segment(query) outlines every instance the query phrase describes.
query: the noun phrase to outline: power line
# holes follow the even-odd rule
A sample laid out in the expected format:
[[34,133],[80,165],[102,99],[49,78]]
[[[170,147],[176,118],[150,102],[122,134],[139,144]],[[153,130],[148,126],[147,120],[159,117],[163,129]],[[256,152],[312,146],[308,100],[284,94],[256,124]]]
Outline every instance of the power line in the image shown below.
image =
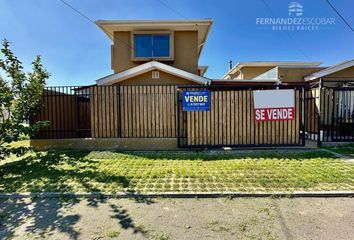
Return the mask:
[[[163,5],[167,8],[175,13],[181,17],[188,22],[192,23],[191,19],[189,18],[188,18],[180,12],[174,8],[170,6],[165,2],[161,0],[155,0],[157,1]],[[198,23],[195,23],[196,26],[198,26]]]
[[[178,11],[172,7],[168,5],[168,4],[161,0],[156,0],[159,2],[167,8],[174,12],[178,15],[182,17],[183,18],[188,21],[189,19]],[[299,47],[298,50],[303,56],[309,60],[310,60],[310,59],[306,53],[305,55],[305,51],[304,53]],[[271,13],[272,15],[273,13],[270,7],[265,1],[266,0],[262,0],[263,2]],[[296,42],[294,38],[286,31],[285,31],[287,35],[292,41]]]
[[354,30],[352,26],[350,25],[348,21],[346,21],[346,20],[340,13],[331,3],[329,0],[326,0],[326,1],[328,4],[336,13],[343,21],[349,28],[353,33],[354,31]]
[[[262,1],[268,10],[272,15],[275,15],[271,8],[266,1],[267,0],[262,0]],[[306,58],[308,59],[306,60],[310,60],[309,56],[304,52],[303,52],[301,48],[298,47],[298,51]],[[296,43],[296,41],[291,35],[288,31],[285,30],[286,35],[294,42]],[[298,46],[297,44],[294,45]]]
[[61,2],[66,5],[66,6],[70,8],[77,13],[92,23],[94,23],[96,25],[94,21],[90,18],[78,10],[73,7],[63,0],[58,0]]
[[186,20],[190,20],[178,11],[170,6],[168,4],[161,0],[156,0],[159,2],[167,8],[171,10],[172,11]]
[[89,17],[77,9],[70,5],[70,4],[63,0],[58,0],[62,3],[74,11],[82,17],[84,18],[95,25],[96,26],[97,26],[110,36],[111,36],[113,41],[115,40],[113,39],[118,39],[118,40],[126,45],[133,50],[135,49],[128,43],[121,39],[117,37],[115,37],[111,34],[110,33],[105,31],[102,27],[97,25],[94,20],[93,20]]

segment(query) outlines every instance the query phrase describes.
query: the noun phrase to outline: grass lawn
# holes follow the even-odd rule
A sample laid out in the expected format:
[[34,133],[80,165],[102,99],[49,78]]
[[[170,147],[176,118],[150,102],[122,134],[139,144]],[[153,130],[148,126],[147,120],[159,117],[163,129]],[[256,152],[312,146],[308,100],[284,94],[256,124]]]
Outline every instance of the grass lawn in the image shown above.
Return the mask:
[[324,147],[322,148],[328,149],[335,152],[342,154],[348,154],[354,156],[354,143],[348,143],[350,144],[341,145],[330,147]]
[[337,158],[330,153],[321,150],[311,151],[270,151],[226,152],[128,152],[50,150],[41,152],[31,153],[21,158],[13,158],[0,162],[0,192],[21,192],[64,191],[83,192],[95,191],[106,192],[120,192],[124,191],[149,192],[224,192],[231,191],[244,192],[267,191],[296,191],[307,190],[311,191],[334,190],[354,190],[354,163]]

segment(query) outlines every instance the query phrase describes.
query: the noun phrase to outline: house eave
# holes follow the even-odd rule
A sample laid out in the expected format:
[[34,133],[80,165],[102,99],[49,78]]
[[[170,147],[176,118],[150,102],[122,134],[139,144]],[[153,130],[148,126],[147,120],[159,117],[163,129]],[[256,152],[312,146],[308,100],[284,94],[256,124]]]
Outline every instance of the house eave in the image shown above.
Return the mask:
[[150,61],[119,73],[113,74],[96,80],[97,85],[111,85],[142,74],[154,70],[159,70],[178,77],[194,82],[200,84],[205,85],[209,84],[210,80],[206,78],[171,66],[155,61]]
[[345,69],[354,66],[354,59],[351,60],[347,61],[346,61],[333,66],[327,68],[320,71],[314,73],[304,78],[305,80],[306,81],[310,81],[318,79],[331,74]]

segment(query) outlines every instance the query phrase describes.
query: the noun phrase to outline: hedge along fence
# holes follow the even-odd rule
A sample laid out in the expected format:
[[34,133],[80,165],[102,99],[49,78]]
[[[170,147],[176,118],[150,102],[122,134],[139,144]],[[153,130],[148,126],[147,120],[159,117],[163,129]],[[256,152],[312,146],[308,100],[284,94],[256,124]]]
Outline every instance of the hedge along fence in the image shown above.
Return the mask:
[[[112,86],[62,87],[49,87],[44,90],[42,111],[36,116],[35,120],[50,120],[50,125],[39,132],[36,138],[47,139],[92,137],[93,138],[179,138],[182,146],[250,145],[299,145],[303,143],[300,133],[301,129],[302,109],[302,89],[296,89],[295,119],[286,121],[255,122],[253,118],[253,99],[251,87],[243,88],[218,89],[210,86],[211,94],[211,109],[207,112],[182,112],[181,100],[177,85],[117,85]],[[185,90],[182,87],[179,91]]]

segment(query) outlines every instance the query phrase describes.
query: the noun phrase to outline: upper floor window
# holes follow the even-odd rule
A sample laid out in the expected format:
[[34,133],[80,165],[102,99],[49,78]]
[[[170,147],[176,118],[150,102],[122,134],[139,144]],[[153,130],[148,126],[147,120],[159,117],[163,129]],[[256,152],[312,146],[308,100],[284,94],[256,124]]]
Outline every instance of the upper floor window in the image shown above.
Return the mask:
[[165,59],[169,60],[173,59],[172,42],[172,33],[134,33],[133,36],[134,52],[132,55],[133,59],[139,60],[150,59]]

